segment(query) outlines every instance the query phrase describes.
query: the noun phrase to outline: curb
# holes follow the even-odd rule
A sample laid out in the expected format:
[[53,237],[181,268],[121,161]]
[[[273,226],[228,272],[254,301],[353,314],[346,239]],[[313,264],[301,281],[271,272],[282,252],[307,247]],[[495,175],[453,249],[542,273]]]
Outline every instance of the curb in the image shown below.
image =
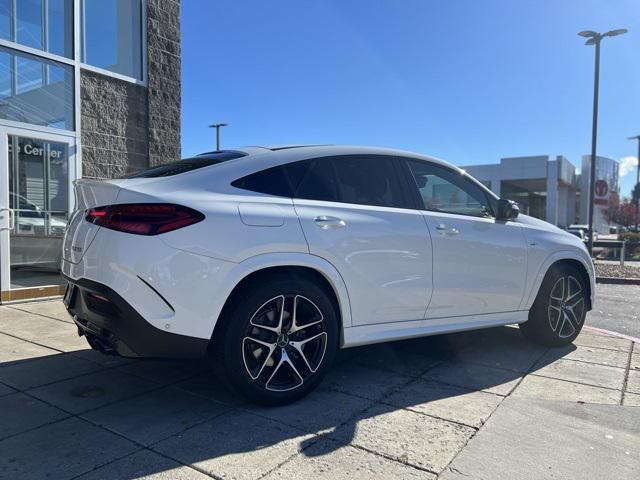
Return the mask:
[[635,337],[604,329],[598,327],[594,327],[589,325],[584,325],[582,330],[586,330],[604,334],[615,337],[626,339],[636,343],[640,344],[640,338]]
[[596,277],[596,283],[603,284],[615,284],[636,285],[640,285],[640,278],[630,278],[608,277]]

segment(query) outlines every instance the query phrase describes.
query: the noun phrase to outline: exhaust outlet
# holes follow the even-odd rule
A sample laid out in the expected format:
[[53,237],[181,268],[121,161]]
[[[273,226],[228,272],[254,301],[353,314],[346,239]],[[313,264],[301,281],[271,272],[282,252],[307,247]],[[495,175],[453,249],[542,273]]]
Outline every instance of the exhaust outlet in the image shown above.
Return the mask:
[[96,350],[103,354],[108,355],[115,355],[115,350],[110,346],[97,337],[91,334],[85,333],[88,342],[92,349]]

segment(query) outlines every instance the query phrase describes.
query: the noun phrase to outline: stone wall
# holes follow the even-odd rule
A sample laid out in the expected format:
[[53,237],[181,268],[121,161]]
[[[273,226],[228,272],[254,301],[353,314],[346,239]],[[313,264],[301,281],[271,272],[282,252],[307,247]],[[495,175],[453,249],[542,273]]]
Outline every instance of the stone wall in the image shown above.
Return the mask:
[[180,69],[180,0],[147,0],[148,74],[148,98],[149,114],[148,118],[149,138],[149,165],[155,165],[180,158],[181,153],[180,120],[181,96]]
[[178,0],[147,0],[147,87],[85,70],[81,71],[81,133],[83,176],[94,178],[114,178],[155,165],[179,159],[180,155],[180,4]]
[[81,132],[83,176],[95,178],[114,178],[135,170],[145,168],[149,165],[148,142],[149,141],[147,89],[142,86],[83,70],[81,76]]

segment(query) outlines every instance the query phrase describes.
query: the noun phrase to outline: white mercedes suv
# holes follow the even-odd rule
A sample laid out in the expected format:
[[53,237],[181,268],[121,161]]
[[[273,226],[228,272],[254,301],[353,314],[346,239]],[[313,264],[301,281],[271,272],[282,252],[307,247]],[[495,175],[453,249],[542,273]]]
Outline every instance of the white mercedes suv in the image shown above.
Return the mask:
[[499,198],[463,171],[440,160],[413,153],[375,148],[339,146],[289,146],[285,147],[252,147],[209,153],[150,169],[121,180],[101,181],[80,180],[75,184],[76,206],[64,240],[62,268],[69,285],[64,301],[78,328],[94,349],[124,356],[190,358],[207,356],[225,371],[231,384],[255,402],[279,405],[299,398],[318,386],[339,348],[516,323],[528,338],[552,346],[570,343],[579,333],[594,297],[594,268],[582,240],[540,220],[518,214],[518,207],[509,200]]

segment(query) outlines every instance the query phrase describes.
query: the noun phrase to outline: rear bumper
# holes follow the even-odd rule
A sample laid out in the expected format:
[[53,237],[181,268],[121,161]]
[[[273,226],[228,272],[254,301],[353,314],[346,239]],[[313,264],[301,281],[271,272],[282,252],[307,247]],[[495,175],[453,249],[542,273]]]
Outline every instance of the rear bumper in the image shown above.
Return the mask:
[[65,277],[69,284],[64,300],[65,306],[77,325],[79,334],[86,336],[92,348],[108,353],[116,354],[127,357],[194,358],[200,358],[205,356],[209,341],[206,339],[166,332],[155,327],[149,323],[128,303],[112,289],[102,284],[86,279],[73,279]]

